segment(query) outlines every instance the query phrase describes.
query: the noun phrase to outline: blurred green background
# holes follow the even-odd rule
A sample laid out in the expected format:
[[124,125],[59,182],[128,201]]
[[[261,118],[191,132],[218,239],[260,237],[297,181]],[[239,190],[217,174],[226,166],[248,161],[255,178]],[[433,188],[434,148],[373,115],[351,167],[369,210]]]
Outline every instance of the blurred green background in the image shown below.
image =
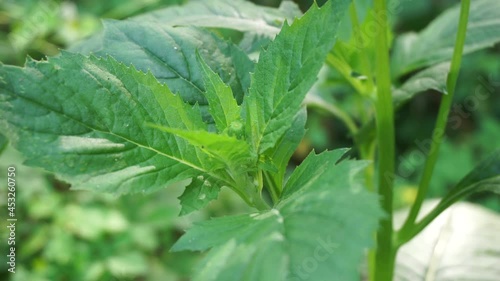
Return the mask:
[[[206,210],[184,217],[176,218],[180,208],[176,198],[181,194],[183,188],[175,187],[155,193],[117,197],[84,191],[70,191],[70,187],[42,171],[22,166],[22,157],[8,146],[0,157],[0,169],[5,172],[10,164],[17,167],[18,186],[17,193],[17,261],[16,274],[8,274],[6,262],[0,262],[0,280],[26,281],[131,280],[189,280],[189,275],[201,255],[194,253],[169,253],[170,246],[193,222],[217,216],[245,211],[246,207],[229,192],[222,192],[218,201],[212,203]],[[60,50],[100,30],[100,18],[121,19],[166,6],[182,4],[188,0],[101,1],[97,0],[70,1],[2,0],[0,4],[0,62],[6,64],[23,65],[27,55],[37,59],[58,54]],[[449,128],[446,140],[441,150],[429,197],[440,197],[500,143],[500,51],[498,47],[465,56],[455,99],[456,111],[452,110],[452,116],[459,116],[460,124]],[[398,165],[407,175],[397,179],[395,206],[404,207],[411,203],[416,193],[416,186],[424,162],[416,142],[427,139],[431,134],[440,99],[440,93],[430,91],[416,97],[397,113],[397,135]],[[313,147],[317,151],[353,145],[345,125],[321,111],[310,110],[307,135],[294,156],[292,164],[298,164]],[[450,0],[402,0],[402,11],[393,18],[395,33],[419,30],[444,10],[460,1]],[[338,81],[338,74],[328,71],[320,90],[326,92],[338,106],[360,118],[365,114],[366,107],[357,105],[351,89]],[[500,197],[489,194],[476,194],[470,200],[500,212]],[[478,90],[490,93],[487,100],[480,101],[471,99]],[[253,0],[260,5],[279,6],[280,0]],[[313,1],[296,1],[304,11]],[[1,242],[0,247],[1,253],[7,253],[7,243]],[[6,200],[1,200],[0,207],[6,211]],[[6,242],[7,231],[2,229],[2,240]],[[0,180],[6,183],[6,174],[1,172]],[[2,199],[7,196],[4,188],[0,192]]]

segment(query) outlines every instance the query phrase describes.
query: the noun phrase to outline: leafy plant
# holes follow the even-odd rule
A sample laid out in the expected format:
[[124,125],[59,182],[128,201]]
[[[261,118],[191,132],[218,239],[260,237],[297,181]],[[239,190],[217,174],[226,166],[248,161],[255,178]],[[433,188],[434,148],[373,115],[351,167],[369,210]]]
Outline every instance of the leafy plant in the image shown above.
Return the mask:
[[[461,7],[450,10],[417,35],[407,35],[397,38],[390,61],[386,0],[375,0],[373,7],[363,6],[368,15],[360,23],[355,3],[348,0],[330,0],[320,8],[315,4],[301,17],[289,22],[299,11],[287,1],[279,9],[259,7],[243,1],[219,1],[211,0],[145,14],[123,21],[105,21],[103,32],[55,56],[38,62],[29,58],[23,68],[0,65],[0,125],[15,148],[25,154],[27,165],[42,167],[71,184],[73,189],[87,189],[120,194],[153,192],[177,184],[186,185],[180,198],[182,215],[201,209],[217,198],[221,189],[229,189],[256,211],[252,213],[215,218],[195,225],[173,245],[172,251],[209,251],[193,276],[195,280],[358,280],[358,267],[365,249],[371,247],[368,257],[370,281],[392,281],[397,251],[450,205],[467,195],[482,190],[499,191],[500,154],[495,152],[461,181],[423,219],[416,221],[435,167],[457,82],[462,54],[490,46],[500,40],[500,35],[487,32],[497,27],[495,0],[475,1],[470,10],[471,25],[467,26],[470,1],[464,0]],[[401,229],[396,231],[393,226],[393,185],[396,177],[394,111],[417,94],[428,89],[441,90],[444,94],[415,203]],[[293,172],[286,171],[289,161],[305,133],[305,105],[325,110],[345,122],[353,137],[360,160],[352,159],[353,153],[343,149],[310,154]],[[355,98],[370,106],[369,113],[356,120],[347,112],[313,92],[308,95],[324,62],[358,93]],[[349,36],[336,42],[342,21],[348,14],[352,28]],[[362,29],[375,21],[379,31],[371,37],[363,38]],[[399,86],[403,75],[411,76]],[[437,39],[431,29],[441,31]],[[376,245],[371,241],[376,232]]]

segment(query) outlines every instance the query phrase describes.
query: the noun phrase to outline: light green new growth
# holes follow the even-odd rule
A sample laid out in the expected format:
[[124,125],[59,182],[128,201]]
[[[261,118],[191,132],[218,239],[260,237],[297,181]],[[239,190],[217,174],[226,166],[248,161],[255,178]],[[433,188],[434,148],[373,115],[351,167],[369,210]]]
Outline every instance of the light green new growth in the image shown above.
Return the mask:
[[335,1],[328,1],[320,10],[315,3],[302,18],[295,20],[291,26],[285,24],[276,38],[266,49],[262,50],[252,78],[249,94],[244,100],[247,136],[255,150],[259,153],[263,153],[273,148],[282,135],[291,127],[290,121],[299,110],[302,102],[307,92],[315,81],[317,74],[323,63],[327,54],[333,46],[340,21],[348,8],[350,0],[337,0]]
[[198,61],[201,65],[202,73],[206,91],[204,96],[207,98],[209,106],[209,111],[214,119],[217,128],[220,132],[224,132],[233,122],[236,123],[240,118],[240,109],[233,95],[231,88],[223,82],[219,76],[214,72],[210,68],[203,59],[198,52],[196,54]]

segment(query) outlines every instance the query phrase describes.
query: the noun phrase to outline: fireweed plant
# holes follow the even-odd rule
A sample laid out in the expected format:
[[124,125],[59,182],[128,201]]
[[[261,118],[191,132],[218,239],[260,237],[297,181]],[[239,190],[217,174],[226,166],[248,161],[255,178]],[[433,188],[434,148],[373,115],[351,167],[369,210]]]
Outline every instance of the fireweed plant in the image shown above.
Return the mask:
[[[28,58],[24,67],[0,65],[0,126],[12,145],[26,156],[26,165],[41,167],[72,184],[72,189],[87,189],[117,194],[152,192],[180,182],[186,182],[185,192],[180,196],[181,216],[200,209],[216,198],[221,188],[233,190],[246,204],[257,209],[253,213],[215,218],[196,224],[173,245],[172,251],[207,251],[206,255],[195,272],[192,280],[315,280],[360,280],[359,264],[368,256],[368,279],[375,281],[392,281],[396,254],[399,247],[409,241],[450,205],[473,192],[486,190],[500,191],[500,152],[494,153],[460,181],[430,213],[417,220],[436,163],[456,85],[462,54],[488,47],[500,40],[498,16],[500,5],[497,0],[463,0],[460,6],[446,12],[420,33],[404,35],[390,41],[389,10],[385,0],[376,0],[362,21],[355,0],[330,0],[320,8],[315,3],[303,16],[293,3],[285,1],[278,9],[261,7],[239,0],[211,0],[162,10],[121,21],[105,20],[103,32],[47,60],[38,61]],[[393,182],[396,176],[394,110],[417,94],[429,88],[444,92],[417,197],[403,227],[397,230],[393,226]],[[344,122],[352,135],[359,160],[354,159],[347,149],[311,153],[292,173],[287,172],[288,162],[305,133],[306,107],[325,109]],[[356,122],[348,113],[309,92],[324,65],[342,75],[357,95],[373,108],[373,115]],[[239,40],[229,40],[221,30],[234,30],[242,35]],[[337,38],[341,28],[350,28],[350,38]],[[376,27],[368,36],[364,30],[368,24]]]

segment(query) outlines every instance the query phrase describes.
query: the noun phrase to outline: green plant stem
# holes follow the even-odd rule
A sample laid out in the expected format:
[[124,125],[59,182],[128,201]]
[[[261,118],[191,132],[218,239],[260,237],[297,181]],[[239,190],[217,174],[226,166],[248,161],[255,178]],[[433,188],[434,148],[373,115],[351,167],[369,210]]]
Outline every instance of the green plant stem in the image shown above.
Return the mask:
[[424,171],[420,183],[416,199],[404,224],[398,235],[407,236],[406,232],[413,232],[417,217],[427,193],[437,159],[440,146],[443,140],[446,128],[449,112],[451,107],[460,68],[461,61],[466,34],[470,4],[470,0],[461,0],[461,7],[458,32],[453,55],[449,74],[447,78],[447,94],[443,96],[433,134],[431,147],[424,167]]
[[440,201],[438,205],[422,219],[417,223],[410,228],[405,231],[398,234],[396,244],[400,246],[406,243],[415,237],[419,233],[437,217],[450,206],[461,198],[461,196],[456,196],[458,197],[444,199]]
[[273,204],[276,204],[278,202],[281,195],[281,190],[273,179],[269,174],[268,172],[264,171],[263,173],[265,185],[266,186],[269,193],[273,202]]
[[263,171],[259,170],[256,176],[257,184],[256,190],[252,183],[250,189],[249,187],[250,192],[250,196],[253,207],[257,208],[259,210],[266,210],[270,209],[270,206],[266,203],[262,197],[262,192],[264,184],[263,175]]
[[[409,241],[413,238],[445,210],[455,203],[469,194],[470,194],[470,190],[466,189],[463,189],[458,191],[449,193],[423,218],[417,223],[413,225],[405,231],[399,231],[397,238],[397,244],[401,245]],[[478,182],[479,185],[482,182]]]
[[254,200],[252,202],[254,207],[260,211],[268,210],[272,208],[262,199],[262,198],[259,193],[259,196],[254,197]]
[[364,87],[362,83],[359,79],[352,77],[352,70],[350,66],[344,61],[340,59],[331,53],[329,53],[326,58],[326,62],[329,66],[334,68],[342,75],[344,79],[349,82],[356,92],[363,94],[364,92]]
[[243,199],[248,206],[253,207],[259,210],[266,210],[271,208],[264,200],[261,195],[262,185],[262,175],[258,174],[254,175],[258,183],[258,186],[255,185],[250,178],[244,175],[236,173],[235,171],[231,170],[232,182],[225,181],[229,187]]
[[307,96],[304,102],[307,107],[319,109],[323,110],[342,121],[346,126],[349,130],[352,135],[358,132],[358,128],[356,124],[349,114],[348,114],[340,108],[319,98],[314,98]]
[[382,207],[386,214],[385,218],[381,219],[379,230],[377,233],[377,246],[375,254],[375,271],[374,273],[375,281],[388,281],[392,280],[395,260],[395,251],[392,244],[393,238],[393,179],[395,164],[395,136],[393,104],[391,90],[389,55],[387,32],[387,9],[385,0],[375,0],[374,7],[374,12],[381,17],[378,36],[375,42],[376,53],[377,97],[375,105],[376,111],[376,118],[377,134],[379,173],[378,176],[378,193],[380,197]]
[[[372,71],[371,67],[370,58],[365,50],[360,50],[361,64],[361,69],[362,73],[367,77],[366,81],[367,81],[366,85],[365,92],[359,93],[362,95],[369,94],[370,96],[374,89],[374,85],[372,75]],[[349,12],[350,12],[350,17],[353,29],[353,35],[356,42],[358,46],[362,46],[362,35],[356,8],[355,2],[354,0],[351,4]]]

